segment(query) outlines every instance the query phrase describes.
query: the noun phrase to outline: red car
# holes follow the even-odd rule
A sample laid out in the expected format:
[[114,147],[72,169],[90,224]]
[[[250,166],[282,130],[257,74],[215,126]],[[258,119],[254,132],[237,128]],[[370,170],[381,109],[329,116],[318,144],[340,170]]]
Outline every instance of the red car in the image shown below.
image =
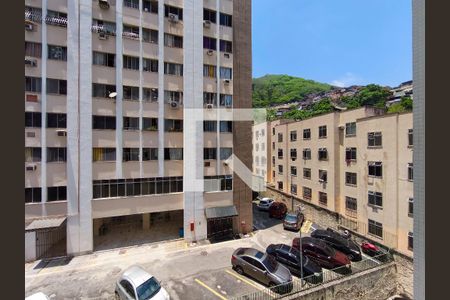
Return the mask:
[[287,207],[284,203],[280,202],[273,202],[269,208],[269,217],[272,218],[276,218],[280,219],[284,218],[287,213]]
[[[329,269],[334,269],[340,267],[345,267],[349,270],[351,270],[351,263],[348,257],[343,253],[330,247],[323,241],[315,238],[307,237],[302,237],[302,250],[303,254],[307,256],[321,267]],[[299,250],[299,238],[294,238],[292,243],[292,247]]]

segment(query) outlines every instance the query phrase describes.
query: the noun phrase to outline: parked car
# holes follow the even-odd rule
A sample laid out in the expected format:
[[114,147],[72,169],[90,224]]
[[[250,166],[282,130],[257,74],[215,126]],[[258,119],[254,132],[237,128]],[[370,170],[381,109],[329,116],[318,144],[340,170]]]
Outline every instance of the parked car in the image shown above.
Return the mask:
[[25,300],[47,300],[51,299],[44,294],[45,293],[39,292],[37,293],[36,293],[32,295],[25,298]]
[[280,219],[284,218],[287,212],[287,207],[284,203],[280,202],[274,202],[270,205],[269,210],[269,217],[272,218],[276,218]]
[[277,287],[277,292],[284,293],[289,292],[293,289],[292,276],[288,268],[278,263],[273,257],[254,248],[238,248],[232,253],[231,263],[234,270],[241,275],[245,274],[270,287]]
[[335,231],[329,230],[317,229],[311,233],[311,237],[321,239],[331,247],[342,252],[342,253],[346,254],[351,261],[358,261],[362,260],[361,250],[358,244],[351,239],[347,239]]
[[303,213],[300,212],[296,213],[290,212],[292,213],[287,213],[284,219],[283,226],[284,229],[288,229],[298,231],[302,226],[304,221],[304,217]]
[[[300,251],[288,245],[282,244],[271,244],[266,248],[266,253],[272,256],[280,263],[288,268],[293,275],[300,277],[306,278],[305,280],[309,282],[314,284],[319,283],[323,281],[323,277],[322,268],[307,257],[308,256],[302,255],[302,259],[300,259]],[[303,277],[301,275],[303,270]]]
[[269,198],[262,198],[257,205],[258,209],[264,211],[268,211],[269,209],[269,208],[274,201],[273,199]]
[[[312,260],[320,266],[324,268],[330,269],[334,269],[340,267],[345,267],[349,272],[351,269],[351,262],[347,256],[343,253],[337,250],[330,247],[322,240],[310,237],[302,237],[302,250],[303,254]],[[294,238],[292,243],[292,247],[299,250],[299,238]]]
[[149,299],[156,300],[168,300],[170,299],[169,295],[165,289],[161,285],[159,281],[153,276],[145,271],[145,270],[138,266],[133,266],[124,271],[119,279],[116,283],[115,292],[115,298],[118,300],[128,300],[132,299],[145,300]]

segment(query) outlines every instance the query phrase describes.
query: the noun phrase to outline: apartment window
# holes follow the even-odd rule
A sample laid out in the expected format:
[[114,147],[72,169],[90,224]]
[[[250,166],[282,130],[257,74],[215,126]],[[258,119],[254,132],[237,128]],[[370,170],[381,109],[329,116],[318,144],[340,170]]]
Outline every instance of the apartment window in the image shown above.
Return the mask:
[[139,130],[139,118],[137,117],[123,117],[123,129],[126,130]]
[[356,122],[349,122],[351,123],[346,123],[345,128],[345,133],[346,137],[355,136],[356,136]]
[[183,148],[165,148],[164,151],[164,159],[167,160],[183,160]]
[[143,121],[143,126],[142,130],[149,131],[157,131],[158,129],[158,119],[156,118],[149,118],[145,117],[141,120]]
[[325,170],[319,170],[318,172],[319,178],[319,182],[321,182],[326,183],[327,181],[327,171]]
[[179,20],[183,20],[183,9],[181,8],[176,7],[168,5],[165,5],[165,17],[169,17],[169,14],[173,14],[177,15]]
[[345,172],[345,181],[346,185],[350,185],[355,186],[357,185],[357,173],[347,172]]
[[42,126],[41,121],[42,123],[42,119],[41,112],[25,112],[25,127],[30,128],[39,128]]
[[139,0],[123,0],[123,6],[135,9],[139,9]]
[[232,180],[233,182],[232,176],[228,175],[223,175],[219,176],[205,176],[204,179],[204,188],[205,192],[218,191],[231,191],[232,189]]
[[220,159],[222,160],[226,160],[231,157],[232,153],[232,148],[220,148]]
[[296,160],[297,158],[297,149],[293,148],[295,149],[290,149],[290,154],[291,160]]
[[41,194],[42,196],[41,188],[39,187],[35,187],[33,188],[25,188],[25,203],[37,203],[41,202]]
[[138,57],[123,55],[123,68],[126,69],[135,70],[139,70],[139,59]]
[[203,47],[204,49],[213,50],[217,50],[217,43],[215,38],[211,38],[211,37],[204,36],[203,39]]
[[311,129],[304,129],[303,132],[303,139],[306,140],[312,139],[311,138]]
[[216,93],[204,92],[203,95],[203,101],[204,105],[210,104],[214,106],[218,105],[217,104],[217,95]]
[[153,1],[143,0],[142,5],[143,5],[143,9],[146,13],[147,12],[158,14],[158,3],[157,1]]
[[47,150],[47,162],[66,162],[67,158],[67,148],[59,147],[48,147]]
[[327,126],[325,125],[323,126],[319,126],[319,138],[326,138],[327,136]]
[[220,94],[220,106],[231,107],[232,107],[232,95],[224,94]]
[[382,133],[380,132],[369,132],[368,135],[368,147],[381,147],[382,145]]
[[224,13],[220,13],[220,25],[231,27],[232,27],[232,16]]
[[217,130],[217,122],[215,121],[210,121],[206,120],[208,121],[203,121],[203,126],[204,132],[216,132]]
[[368,219],[368,230],[369,234],[371,234],[377,236],[381,238],[383,237],[383,224],[370,219]]
[[41,160],[41,148],[39,147],[26,147],[25,150],[25,162],[40,162]]
[[381,209],[383,202],[383,197],[381,192],[368,191],[368,204],[372,206],[380,207]]
[[114,22],[110,22],[101,20],[93,19],[92,28],[93,26],[94,31],[99,32],[103,32],[114,36],[116,33],[116,25]]
[[123,148],[123,160],[124,162],[131,161],[139,161],[139,148]]
[[208,21],[215,24],[216,22],[216,15],[217,17],[216,11],[203,8],[203,20]]
[[158,42],[158,32],[159,31],[150,29],[144,28],[142,28],[142,41],[144,42],[157,44]]
[[164,64],[164,74],[168,75],[183,76],[183,64],[170,63],[166,62]]
[[303,178],[306,179],[311,179],[311,169],[309,168],[303,168]]
[[110,53],[106,53],[93,51],[93,65],[98,65],[110,67],[115,67],[115,54]]
[[255,147],[255,151],[259,151],[259,144],[256,144]]
[[324,205],[326,206],[327,204],[327,193],[321,192],[317,193],[319,194],[319,204]]
[[346,148],[345,156],[345,160],[348,161],[356,161],[357,155],[357,149],[353,147],[349,147],[351,148]]
[[281,174],[283,173],[283,165],[278,165],[278,173]]
[[278,149],[278,159],[283,159],[283,149]]
[[217,70],[216,66],[212,65],[207,65],[205,64],[203,68],[203,76],[205,77],[216,78],[216,74]]
[[311,160],[311,150],[309,148],[305,148],[304,150],[303,148],[303,159],[306,160]]
[[30,77],[26,76],[25,79],[25,91],[27,92],[31,92],[40,93],[41,91],[41,78],[37,77]]
[[231,133],[232,131],[232,121],[220,121],[220,132],[226,132]]
[[47,128],[66,128],[66,114],[64,113],[47,113]]
[[25,6],[25,19],[37,22],[41,22],[42,14],[42,9],[40,8],[35,7]]
[[167,119],[163,120],[165,121],[164,127],[166,132],[182,132],[183,130],[183,120],[173,119]]
[[41,43],[29,42],[25,41],[25,56],[40,58],[41,58],[42,54],[42,47]]
[[115,161],[116,159],[116,148],[93,148],[93,160],[94,162],[99,161]]
[[220,41],[220,51],[223,52],[232,53],[232,43],[231,41],[221,40]]
[[296,195],[297,195],[297,185],[295,184],[291,184],[291,194]]
[[135,101],[139,100],[139,87],[127,86],[123,86],[123,99],[126,100],[131,100]]
[[66,80],[54,79],[47,78],[46,82],[47,86],[47,94],[53,94],[62,95],[66,95],[67,93],[67,84]]
[[169,103],[171,102],[175,102],[180,103],[181,101],[181,99],[182,93],[177,91],[171,91],[165,90],[164,93],[165,102]]
[[143,71],[150,72],[158,72],[158,60],[152,59],[143,58]]
[[146,101],[151,101],[153,102],[158,100],[158,89],[154,88],[143,88],[143,100]]
[[293,176],[297,176],[297,167],[295,166],[291,166],[290,169],[292,177]]
[[60,26],[63,27],[67,27],[67,14],[65,13],[51,10],[47,10],[46,23],[50,25]]
[[345,200],[345,205],[346,209],[351,211],[356,212],[357,210],[357,200],[356,198],[348,197],[346,195]]
[[143,158],[142,159],[143,161],[158,160],[158,148],[143,148],[142,151]]
[[413,129],[409,129],[408,132],[408,146],[411,147],[413,146]]
[[183,48],[183,37],[166,33],[164,35],[164,45],[167,47]]
[[231,68],[221,67],[220,68],[220,76],[222,79],[226,79],[231,80],[232,78],[232,70]]
[[272,156],[272,165],[275,166],[275,156]]
[[135,39],[139,39],[139,27],[128,25],[123,24],[123,37],[128,38]]
[[278,133],[278,142],[282,142],[283,140],[283,134],[282,133]]
[[284,182],[280,181],[278,183],[278,188],[279,190],[283,190],[283,183]]
[[303,198],[307,200],[311,200],[312,194],[312,189],[307,187],[303,187]]
[[92,116],[93,120],[93,129],[116,129],[116,117],[114,116],[102,116],[94,115]]
[[373,177],[377,177],[381,178],[382,176],[382,162],[368,162],[368,175]]
[[408,163],[408,179],[409,181],[413,181],[413,163]]
[[297,131],[291,131],[290,134],[290,140],[291,142],[296,141],[297,141]]
[[413,232],[408,232],[408,249],[412,251],[413,249]]
[[116,89],[115,85],[110,85],[95,83],[94,82],[92,86],[93,90],[92,93],[92,97],[105,98],[109,98],[109,94],[116,91]]
[[216,160],[217,158],[217,148],[204,148],[204,160]]
[[56,60],[67,61],[67,47],[63,46],[49,45],[47,46],[48,52],[48,59],[52,60]]
[[275,150],[275,142],[272,142],[272,150]]
[[412,217],[413,215],[414,202],[413,198],[409,198],[408,201],[408,216]]
[[322,161],[324,160],[328,160],[328,153],[326,148],[319,148],[318,153],[318,159]]
[[275,128],[272,128],[272,135],[275,135]]

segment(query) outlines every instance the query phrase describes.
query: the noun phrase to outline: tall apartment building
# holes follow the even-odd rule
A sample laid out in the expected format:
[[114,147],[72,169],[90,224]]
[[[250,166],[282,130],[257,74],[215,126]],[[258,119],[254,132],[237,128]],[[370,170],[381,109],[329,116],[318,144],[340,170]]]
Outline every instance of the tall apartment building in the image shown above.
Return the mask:
[[141,237],[163,234],[162,239],[179,236],[179,228],[183,228],[185,241],[197,241],[215,237],[217,233],[235,233],[251,231],[251,190],[223,162],[233,153],[251,169],[251,147],[241,142],[250,138],[251,124],[222,117],[216,108],[228,112],[251,106],[251,3],[243,0],[25,0],[25,235],[27,260],[54,255],[76,255],[92,251],[108,237],[118,242],[134,232],[141,232]]
[[296,122],[284,120],[279,120],[267,123],[269,134],[268,139],[267,163],[268,186],[283,193],[308,202],[323,209],[340,214],[341,224],[412,257],[413,237],[413,212],[412,113],[394,114],[385,114],[374,108],[364,107],[352,110],[331,113]]

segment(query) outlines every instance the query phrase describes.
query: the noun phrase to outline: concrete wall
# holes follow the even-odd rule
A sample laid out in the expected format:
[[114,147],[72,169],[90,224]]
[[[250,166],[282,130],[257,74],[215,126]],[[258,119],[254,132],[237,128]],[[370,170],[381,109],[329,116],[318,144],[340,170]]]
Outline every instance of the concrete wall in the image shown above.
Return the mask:
[[25,232],[25,261],[27,262],[34,261],[36,258],[36,232],[32,231],[34,232]]

